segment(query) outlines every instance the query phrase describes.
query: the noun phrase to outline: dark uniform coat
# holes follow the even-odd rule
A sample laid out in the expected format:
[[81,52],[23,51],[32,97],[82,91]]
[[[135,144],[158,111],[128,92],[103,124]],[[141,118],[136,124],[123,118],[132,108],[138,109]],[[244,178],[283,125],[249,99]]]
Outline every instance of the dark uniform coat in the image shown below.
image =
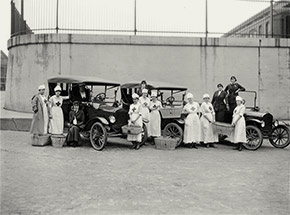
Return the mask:
[[[71,125],[71,126],[68,133],[66,141],[69,143],[72,142],[79,142],[80,138],[79,132],[84,126],[85,116],[83,111],[81,110],[77,111],[79,112],[71,111],[70,110],[69,117],[69,122]],[[77,123],[75,126],[73,123],[75,117],[77,121]]]
[[225,122],[225,119],[226,105],[225,101],[227,94],[226,92],[222,90],[219,95],[219,91],[216,91],[213,96],[212,100],[212,104],[214,108],[216,115],[215,113],[216,121],[222,122]]

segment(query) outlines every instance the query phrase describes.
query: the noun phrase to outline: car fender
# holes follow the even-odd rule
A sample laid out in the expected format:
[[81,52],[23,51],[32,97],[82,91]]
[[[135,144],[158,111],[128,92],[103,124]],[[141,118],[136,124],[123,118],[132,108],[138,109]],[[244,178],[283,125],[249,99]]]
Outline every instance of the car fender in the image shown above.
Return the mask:
[[[258,124],[262,124],[263,123],[262,120],[254,119],[254,118],[248,118],[248,119],[246,119],[246,125],[248,125],[251,124],[251,122],[254,122],[256,124],[257,122]],[[249,123],[250,122],[250,123]]]
[[178,124],[184,124],[185,123],[183,119],[179,119],[175,120]]
[[90,129],[92,125],[96,122],[99,122],[103,124],[104,125],[109,125],[109,122],[103,117],[96,117],[91,119],[87,122],[87,123],[85,127],[87,131],[89,129]]

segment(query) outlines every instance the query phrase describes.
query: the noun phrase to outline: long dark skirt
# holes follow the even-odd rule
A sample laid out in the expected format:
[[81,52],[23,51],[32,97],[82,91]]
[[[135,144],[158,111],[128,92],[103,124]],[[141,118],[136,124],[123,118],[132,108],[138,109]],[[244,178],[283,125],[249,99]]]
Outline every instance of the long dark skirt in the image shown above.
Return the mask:
[[225,122],[229,123],[233,122],[232,121],[233,112],[236,106],[236,104],[229,104],[229,111],[226,111],[225,118]]
[[66,139],[67,143],[79,142],[80,140],[80,133],[79,135],[80,128],[77,126],[73,125],[69,130],[68,134]]
[[216,121],[219,122],[225,122],[225,112],[227,111],[217,111],[216,114]]

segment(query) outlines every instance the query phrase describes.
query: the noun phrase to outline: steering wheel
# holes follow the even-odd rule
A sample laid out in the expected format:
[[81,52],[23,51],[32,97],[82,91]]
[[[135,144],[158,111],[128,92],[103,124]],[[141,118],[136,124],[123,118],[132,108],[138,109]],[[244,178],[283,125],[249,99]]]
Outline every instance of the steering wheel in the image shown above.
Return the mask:
[[101,93],[97,94],[94,98],[94,101],[101,101],[101,102],[105,100],[106,96],[105,93]]
[[171,106],[175,100],[176,99],[172,96],[171,96],[167,98],[166,99],[166,103],[170,104]]

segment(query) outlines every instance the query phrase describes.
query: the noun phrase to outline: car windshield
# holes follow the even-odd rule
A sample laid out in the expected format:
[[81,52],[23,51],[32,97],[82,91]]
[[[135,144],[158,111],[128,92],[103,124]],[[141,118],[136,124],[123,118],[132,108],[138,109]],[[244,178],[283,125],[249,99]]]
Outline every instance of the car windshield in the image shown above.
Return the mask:
[[248,108],[254,108],[256,105],[256,92],[254,91],[242,91],[238,93],[240,94],[239,95],[245,100],[245,104],[244,105]]

